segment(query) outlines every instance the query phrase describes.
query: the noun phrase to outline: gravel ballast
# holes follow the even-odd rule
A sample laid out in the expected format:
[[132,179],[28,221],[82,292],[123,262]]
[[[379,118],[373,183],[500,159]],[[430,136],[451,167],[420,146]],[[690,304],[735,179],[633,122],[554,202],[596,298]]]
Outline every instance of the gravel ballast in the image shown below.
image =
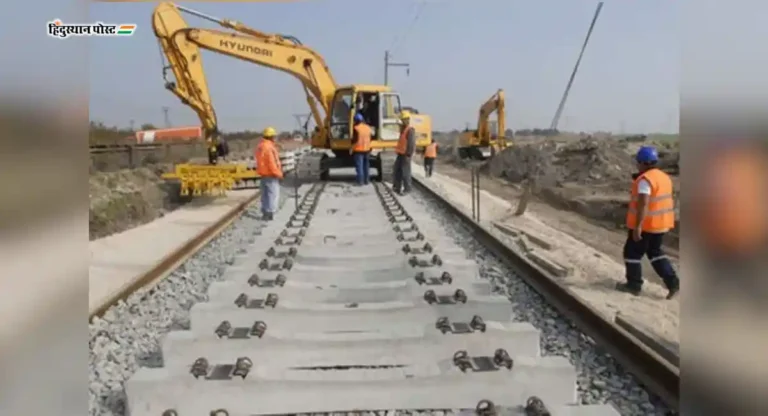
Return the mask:
[[[187,329],[189,325],[189,308],[195,303],[206,300],[206,292],[209,284],[220,279],[225,268],[232,263],[239,248],[254,241],[254,232],[261,223],[257,204],[253,204],[242,217],[183,265],[152,289],[139,291],[106,312],[103,317],[90,324],[89,404],[91,416],[122,416],[126,414],[123,384],[140,366],[157,367],[162,366],[160,343],[163,335],[172,330]],[[516,321],[529,322],[541,331],[542,355],[566,356],[577,369],[579,398],[582,404],[610,403],[624,415],[665,415],[668,409],[638,384],[634,377],[620,369],[612,358],[598,349],[594,343],[543,301],[539,295],[472,238],[468,230],[455,218],[433,200],[417,191],[407,198],[415,198],[426,206],[443,225],[446,232],[480,264],[482,277],[490,279],[499,293],[506,293],[511,301]],[[398,414],[429,415],[440,416],[451,412],[397,412],[375,413],[382,416],[394,416]],[[292,191],[284,189],[284,198]],[[291,204],[284,209],[293,209]]]

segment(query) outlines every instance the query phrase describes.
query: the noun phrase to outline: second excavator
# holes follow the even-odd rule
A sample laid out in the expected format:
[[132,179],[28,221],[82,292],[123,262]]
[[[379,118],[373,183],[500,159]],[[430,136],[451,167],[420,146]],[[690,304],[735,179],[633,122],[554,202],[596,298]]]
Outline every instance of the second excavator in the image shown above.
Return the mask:
[[[361,113],[373,131],[372,150],[372,165],[377,171],[379,180],[390,179],[395,156],[394,151],[399,135],[400,95],[386,86],[357,84],[338,86],[322,56],[292,36],[260,32],[233,20],[216,18],[172,3],[158,4],[153,15],[153,27],[178,82],[171,90],[199,114],[207,135],[216,136],[218,132],[200,59],[199,49],[211,51],[284,72],[293,76],[301,82],[316,126],[310,138],[313,148],[326,151],[306,154],[298,165],[298,174],[303,179],[327,179],[330,169],[354,166],[350,153],[354,113]],[[432,129],[430,116],[414,112],[410,120],[417,137],[417,147],[422,148],[431,143]],[[185,12],[213,22],[230,31],[188,27],[180,13]],[[214,144],[219,142],[215,139],[208,139]]]
[[[505,104],[504,91],[501,88],[482,104],[479,111],[476,129],[474,130],[467,129],[459,136],[457,148],[460,159],[486,160],[507,147],[509,144],[505,135],[506,126],[505,121]],[[496,130],[495,134],[491,131],[489,119],[493,112],[497,113]]]

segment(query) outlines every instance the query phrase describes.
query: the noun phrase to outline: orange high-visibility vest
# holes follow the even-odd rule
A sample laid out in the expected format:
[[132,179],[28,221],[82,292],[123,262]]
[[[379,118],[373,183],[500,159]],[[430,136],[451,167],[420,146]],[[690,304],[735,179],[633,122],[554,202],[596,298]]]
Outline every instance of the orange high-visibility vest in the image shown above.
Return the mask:
[[633,229],[637,226],[637,205],[639,197],[638,192],[638,186],[641,179],[647,180],[651,187],[651,192],[645,218],[641,226],[641,231],[652,232],[665,232],[673,228],[675,224],[674,203],[672,192],[672,182],[670,177],[666,173],[659,169],[653,168],[639,175],[634,181],[632,185],[631,198],[626,218],[626,224],[628,228]]
[[427,158],[436,158],[437,156],[437,143],[432,143],[425,147],[424,157]]
[[275,144],[274,141],[262,138],[255,150],[255,156],[257,167],[257,173],[262,177],[269,177],[282,179],[283,175],[281,163],[279,157],[279,153]]
[[354,130],[356,131],[358,140],[354,145],[353,150],[355,152],[367,152],[371,150],[371,129],[366,123],[361,123],[354,126]]
[[402,131],[398,140],[395,150],[397,154],[401,155],[405,155],[407,150],[407,137],[408,133],[413,127],[409,126]]

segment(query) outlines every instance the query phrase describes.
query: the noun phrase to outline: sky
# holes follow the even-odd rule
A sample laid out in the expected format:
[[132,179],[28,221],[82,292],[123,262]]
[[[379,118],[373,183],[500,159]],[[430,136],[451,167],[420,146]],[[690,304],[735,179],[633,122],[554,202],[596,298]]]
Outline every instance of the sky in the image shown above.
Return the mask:
[[[596,7],[597,1],[439,0],[308,0],[272,3],[180,3],[215,17],[235,19],[261,31],[293,35],[323,56],[338,84],[383,84],[383,51],[391,49],[394,61],[410,63],[410,75],[400,68],[390,68],[390,85],[401,93],[402,103],[432,116],[435,130],[463,129],[467,123],[475,124],[479,106],[499,88],[506,90],[507,128],[517,129],[549,126],[574,65]],[[679,2],[666,0],[620,1],[606,0],[588,46],[560,122],[560,130],[627,133],[678,132],[681,67],[681,9]],[[168,107],[171,125],[199,125],[194,113],[163,87],[160,52],[150,24],[153,3],[93,3],[90,7],[91,21],[139,24],[134,37],[82,39],[89,42],[90,119],[118,126],[147,123],[164,126],[163,107]],[[205,50],[202,58],[221,131],[263,128],[268,125],[284,130],[297,128],[293,114],[309,112],[300,82],[287,74]],[[213,24],[190,15],[186,21],[193,27],[214,28]]]

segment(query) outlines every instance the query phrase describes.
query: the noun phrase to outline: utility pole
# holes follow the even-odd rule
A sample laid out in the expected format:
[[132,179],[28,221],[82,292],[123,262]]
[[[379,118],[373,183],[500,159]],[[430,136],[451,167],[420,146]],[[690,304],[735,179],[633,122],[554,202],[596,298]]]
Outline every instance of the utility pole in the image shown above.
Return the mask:
[[550,125],[550,130],[557,130],[559,120],[562,114],[571,88],[574,82],[575,77],[578,71],[585,50],[589,42],[591,35],[604,3],[601,0],[598,4],[579,55],[568,82],[554,117]]
[[170,120],[169,117],[169,107],[165,106],[161,108],[164,114],[164,118],[165,126],[168,128],[172,127],[171,126]]
[[384,56],[384,85],[387,86],[388,84],[388,75],[389,67],[406,67],[406,74],[409,75],[410,67],[409,63],[404,63],[390,62],[391,57],[390,53],[387,49]]

